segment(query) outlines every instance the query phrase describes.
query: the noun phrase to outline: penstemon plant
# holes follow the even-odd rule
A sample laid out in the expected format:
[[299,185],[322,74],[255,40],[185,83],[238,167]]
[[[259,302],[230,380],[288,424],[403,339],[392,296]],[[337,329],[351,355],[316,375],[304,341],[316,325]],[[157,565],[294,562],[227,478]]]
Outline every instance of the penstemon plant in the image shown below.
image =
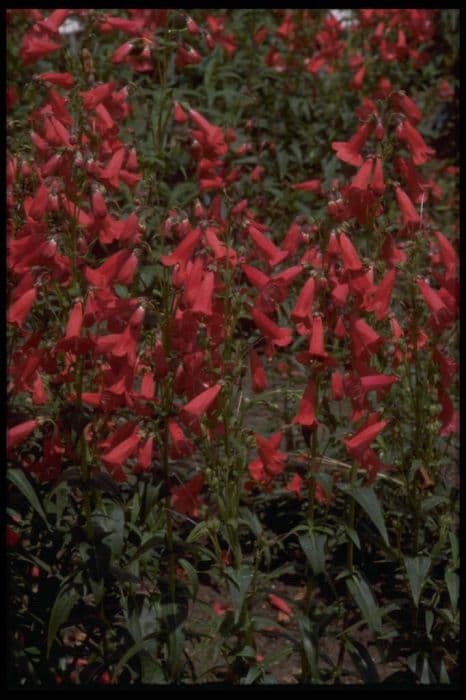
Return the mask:
[[7,540],[9,575],[8,625],[11,687],[140,686],[189,683],[326,685],[356,683],[455,684],[458,678],[459,580],[457,439],[459,274],[456,127],[457,112],[458,12],[451,10],[356,10],[340,15],[323,10],[18,10],[8,10],[7,164]]

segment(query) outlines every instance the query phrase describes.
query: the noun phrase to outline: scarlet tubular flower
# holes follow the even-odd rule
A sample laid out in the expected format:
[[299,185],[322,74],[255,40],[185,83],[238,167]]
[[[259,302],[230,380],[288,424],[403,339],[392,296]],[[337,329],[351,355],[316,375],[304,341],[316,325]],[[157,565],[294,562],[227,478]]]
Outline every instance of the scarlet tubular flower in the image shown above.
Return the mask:
[[374,168],[371,185],[371,189],[376,195],[381,196],[384,192],[386,188],[383,178],[383,171],[382,160],[379,156],[375,158]]
[[324,333],[323,324],[321,316],[317,315],[313,319],[311,336],[310,337],[309,348],[307,352],[302,352],[297,354],[298,361],[307,364],[313,360],[322,362],[326,365],[331,366],[335,366],[336,364],[335,360],[324,350]]
[[288,492],[293,493],[300,499],[302,498],[301,493],[302,488],[303,484],[303,480],[297,472],[292,478],[285,488]]
[[118,480],[126,480],[126,477],[121,470],[122,466],[136,451],[140,441],[140,435],[136,426],[131,435],[117,445],[107,453],[102,456],[102,460],[107,468],[111,470],[114,477]]
[[215,276],[213,272],[207,271],[205,274],[199,289],[196,300],[192,308],[192,312],[197,315],[208,317],[212,316],[212,306],[215,281]]
[[383,429],[387,426],[389,422],[388,420],[373,422],[370,423],[372,416],[361,429],[352,437],[344,440],[345,445],[349,453],[356,458],[360,458],[366,449],[370,447],[371,444]]
[[152,463],[153,447],[153,438],[151,435],[144,444],[139,446],[137,456],[138,454],[138,461],[133,473],[147,472],[150,468]]
[[418,228],[420,224],[420,218],[412,202],[406,193],[399,186],[395,186],[395,192],[396,198],[402,214],[403,221],[403,225],[408,229]]
[[435,155],[435,150],[429,147],[428,147],[420,133],[413,127],[409,120],[405,120],[402,125],[398,127],[396,132],[398,139],[405,141],[410,151],[414,165],[418,166],[423,164],[431,157]]
[[447,272],[447,277],[452,278],[456,277],[459,264],[459,260],[457,252],[449,240],[439,231],[435,231],[434,234],[437,240],[443,265],[444,265]]
[[200,113],[193,109],[189,109],[189,116],[196,125],[202,130],[204,145],[207,151],[206,156],[210,153],[215,156],[222,156],[226,154],[228,150],[228,146],[225,142],[222,129],[209,123]]
[[299,409],[297,415],[293,418],[292,423],[313,428],[317,426],[318,422],[315,415],[316,389],[314,378],[311,378],[307,385],[300,403]]
[[222,386],[220,384],[216,384],[203,392],[182,407],[181,411],[199,419],[210,409],[221,390]]
[[411,123],[415,126],[422,120],[422,114],[413,101],[402,91],[392,93],[391,98],[393,108],[404,113]]
[[266,473],[272,476],[279,474],[284,470],[284,462],[287,458],[287,454],[278,452],[278,448],[283,438],[283,432],[277,432],[268,440],[257,434],[255,435],[261,461]]
[[184,268],[188,260],[192,255],[201,239],[202,235],[201,229],[197,227],[188,234],[171,254],[162,256],[160,259],[163,265],[170,266],[178,264]]
[[256,309],[252,309],[251,315],[256,325],[265,338],[267,343],[267,348],[266,353],[267,357],[271,358],[273,354],[273,346],[284,347],[288,345],[292,342],[292,334],[290,329],[285,327],[280,327],[264,314],[260,311]]
[[29,216],[38,221],[43,217],[47,208],[49,193],[48,189],[45,184],[42,183],[37,190],[31,205],[28,212]]
[[361,166],[363,163],[363,159],[360,153],[368,138],[373,128],[373,122],[369,122],[362,125],[357,131],[350,141],[346,142],[332,142],[332,149],[336,151],[337,157],[344,162],[357,167]]
[[78,353],[89,348],[91,342],[89,339],[81,337],[81,332],[83,321],[83,311],[81,302],[76,302],[71,311],[66,330],[65,338],[58,342],[55,349],[66,350],[76,353]]
[[94,287],[107,288],[118,281],[121,284],[131,284],[134,276],[138,261],[135,255],[129,250],[121,250],[108,258],[98,269],[94,270],[86,266],[84,272],[86,278]]
[[7,318],[8,323],[13,324],[22,329],[25,320],[37,297],[37,289],[34,287],[23,293],[8,309]]
[[360,318],[352,318],[350,322],[350,334],[353,346],[353,352],[356,359],[362,358],[370,354],[376,353],[384,341],[384,338],[381,336],[362,319]]
[[21,423],[7,430],[7,451],[11,450],[26,439],[39,425],[39,419],[33,419]]
[[368,375],[361,377],[360,381],[363,392],[367,393],[371,391],[383,392],[395,383],[399,381],[399,377],[395,375],[373,374],[375,375]]
[[169,455],[173,459],[177,459],[185,457],[188,457],[194,453],[196,449],[194,445],[185,435],[182,429],[174,419],[169,419],[169,425],[168,425],[170,437]]
[[266,260],[270,267],[274,267],[284,260],[288,255],[288,251],[282,251],[269,239],[265,236],[253,225],[249,225],[247,230],[250,237],[260,252]]
[[123,148],[118,148],[112,156],[106,167],[104,168],[99,167],[96,172],[96,176],[98,179],[103,181],[116,190],[118,190],[120,186],[119,177],[120,179],[120,174],[126,155],[126,150]]
[[251,376],[252,382],[252,389],[255,393],[259,393],[265,390],[267,386],[267,381],[264,368],[262,364],[259,356],[255,350],[251,348],[250,355]]
[[198,474],[183,485],[174,487],[171,492],[171,504],[175,511],[179,513],[188,515],[195,518],[199,516],[199,509],[202,504],[202,500],[200,496],[200,492],[204,484],[204,475]]
[[443,326],[450,323],[453,319],[451,313],[440,295],[436,290],[432,289],[426,281],[421,279],[417,279],[416,282],[422,294],[425,301],[431,312],[436,324]]
[[61,49],[61,45],[46,38],[40,36],[36,36],[28,32],[23,38],[20,50],[20,55],[22,63],[24,67],[32,64],[51,53]]
[[292,185],[291,188],[298,191],[306,191],[318,193],[322,193],[321,180],[319,179],[315,179],[306,181]]
[[310,277],[304,285],[299,295],[295,305],[291,312],[291,318],[294,323],[304,322],[305,320],[310,318],[315,292],[316,283],[314,277]]
[[382,320],[388,316],[391,297],[396,276],[396,272],[395,269],[390,269],[379,285],[374,287],[366,293],[363,306],[365,310],[374,312],[377,320]]
[[353,272],[358,272],[364,268],[352,243],[346,234],[342,232],[339,236],[338,241],[340,248],[344,269]]
[[268,596],[269,601],[271,605],[280,611],[291,617],[293,613],[291,609],[288,605],[283,599],[276,595],[271,592]]
[[74,80],[73,76],[69,73],[62,73],[46,72],[34,76],[36,80],[44,82],[52,83],[66,89],[71,89],[74,85]]

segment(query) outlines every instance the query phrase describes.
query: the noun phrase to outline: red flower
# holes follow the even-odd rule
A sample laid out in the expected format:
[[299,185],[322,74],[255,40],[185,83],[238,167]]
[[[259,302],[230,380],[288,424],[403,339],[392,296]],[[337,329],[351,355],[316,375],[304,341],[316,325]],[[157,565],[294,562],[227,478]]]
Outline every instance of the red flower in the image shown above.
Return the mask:
[[318,423],[315,414],[316,390],[314,378],[311,378],[307,385],[300,403],[299,409],[297,415],[293,418],[292,423],[306,426],[312,428],[316,427]]
[[298,498],[302,498],[301,493],[303,482],[303,480],[297,472],[292,478],[285,488],[291,493],[295,493]]
[[135,453],[140,441],[140,435],[136,425],[135,427],[131,421],[131,425],[133,429],[130,435],[115,446],[107,453],[102,456],[102,460],[106,465],[113,468],[122,466],[122,465],[131,455]]
[[266,356],[270,359],[273,354],[273,346],[283,347],[289,345],[292,341],[292,334],[290,329],[285,327],[280,327],[276,324],[268,317],[260,311],[254,308],[253,307],[251,314],[254,321],[257,327],[265,338],[267,343],[266,352]]
[[14,547],[21,541],[21,537],[19,534],[9,527],[7,527],[6,532],[6,541],[7,547]]
[[200,285],[196,299],[192,307],[192,311],[194,314],[198,314],[202,316],[208,317],[212,316],[212,305],[215,282],[215,276],[213,272],[207,271]]
[[372,422],[373,416],[371,416],[363,427],[353,436],[344,440],[345,445],[349,453],[356,458],[360,458],[364,452],[371,444],[382,430],[387,426],[389,422],[388,420]]
[[170,439],[170,443],[169,454],[172,459],[179,459],[184,457],[188,457],[194,453],[196,448],[192,442],[187,439],[182,429],[174,419],[169,419],[169,424],[168,424]]
[[151,435],[144,444],[139,446],[137,456],[138,461],[136,466],[133,473],[147,472],[150,468],[152,463],[153,447],[153,438]]
[[351,241],[345,233],[340,233],[338,240],[342,258],[344,270],[348,270],[352,272],[356,272],[362,270],[363,266]]
[[360,153],[368,138],[373,128],[373,124],[371,122],[367,122],[359,127],[356,133],[349,142],[332,142],[332,149],[336,151],[337,157],[344,162],[358,167],[363,164],[363,159]]
[[288,458],[286,454],[277,451],[283,437],[283,432],[278,432],[273,435],[268,440],[257,434],[255,435],[259,453],[262,464],[265,470],[271,477],[281,473],[284,468],[284,461]]
[[121,284],[128,285],[132,283],[137,265],[137,258],[131,250],[124,249],[117,252],[109,257],[98,269],[94,270],[86,266],[84,272],[86,278],[94,287],[106,288],[117,282]]
[[344,395],[344,389],[343,378],[342,374],[338,371],[334,371],[331,376],[331,386],[332,400],[337,401],[343,399]]
[[201,133],[196,131],[196,136],[200,134],[201,144],[205,151],[204,155],[208,156],[221,156],[226,154],[228,150],[228,146],[225,142],[222,129],[209,123],[200,113],[193,109],[189,109],[189,115],[192,120],[201,130]]
[[33,419],[21,423],[7,430],[7,451],[11,450],[26,439],[39,425],[40,423],[38,419]]
[[336,362],[324,349],[324,332],[322,318],[319,314],[313,317],[312,330],[309,341],[309,346],[308,351],[298,353],[297,356],[298,361],[304,364],[308,364],[314,360],[323,362],[326,365],[331,366],[335,366]]
[[222,388],[221,384],[215,384],[197,396],[181,408],[181,411],[190,415],[198,419],[200,418],[211,408]]
[[356,90],[361,90],[366,70],[365,66],[362,66],[356,73],[352,79],[351,82],[351,86]]
[[105,184],[107,184],[116,190],[119,189],[120,184],[119,179],[120,174],[126,154],[125,148],[118,148],[112,156],[106,167],[104,168],[99,167],[96,172],[96,176],[99,180],[103,180]]
[[175,511],[179,513],[188,515],[195,518],[199,516],[199,509],[202,504],[202,500],[199,494],[204,484],[204,475],[198,474],[183,485],[174,487],[171,492],[171,504]]
[[417,279],[416,281],[425,301],[431,312],[435,323],[442,327],[449,324],[453,319],[452,315],[439,293],[430,287],[427,282],[421,279]]
[[284,600],[278,596],[272,593],[271,592],[268,596],[269,601],[271,605],[280,611],[291,617],[293,614],[292,610]]
[[34,76],[35,79],[41,81],[55,84],[66,89],[72,88],[74,84],[74,80],[73,76],[69,73],[62,73],[46,72]]
[[296,324],[310,319],[314,297],[316,284],[314,276],[311,276],[304,285],[298,297],[295,305],[291,312],[291,319]]
[[412,202],[406,193],[398,186],[395,186],[395,192],[396,198],[402,214],[403,220],[403,225],[408,229],[418,228],[420,224],[420,218]]
[[441,259],[449,277],[456,276],[459,264],[459,260],[457,252],[449,240],[439,231],[435,231],[434,234],[435,235],[439,246]]
[[85,351],[92,346],[92,341],[88,338],[81,337],[81,332],[83,321],[83,317],[82,302],[76,302],[71,311],[66,330],[65,338],[59,341],[56,346],[57,350],[71,351],[75,354]]
[[160,259],[163,265],[170,266],[178,264],[183,268],[186,266],[188,260],[192,255],[201,239],[202,235],[201,229],[198,227],[193,230],[187,235],[170,255],[163,255]]
[[25,320],[29,312],[37,297],[37,289],[34,287],[23,293],[20,298],[15,301],[8,309],[7,318],[8,323],[15,324],[18,328],[22,328]]
[[412,100],[402,91],[398,91],[391,94],[391,99],[394,109],[401,111],[408,119],[415,127],[422,119],[422,114]]
[[62,47],[60,44],[53,42],[46,38],[29,33],[24,34],[20,50],[20,55],[23,67],[35,63],[49,54],[58,50]]
[[381,336],[362,319],[358,318],[352,318],[350,322],[350,333],[353,346],[353,352],[356,358],[361,358],[371,354],[376,353],[384,341],[384,338]]
[[362,308],[365,310],[374,312],[377,320],[382,320],[388,316],[391,297],[396,276],[396,272],[395,269],[390,269],[378,286],[373,286],[365,295],[364,303]]
[[280,250],[272,241],[265,236],[254,226],[250,224],[247,229],[248,233],[255,245],[257,249],[265,259],[270,267],[274,267],[281,262],[288,256],[288,252]]
[[267,386],[267,381],[264,368],[262,364],[259,356],[255,350],[251,348],[250,355],[251,376],[252,382],[252,388],[255,393],[259,393],[265,390]]
[[419,166],[426,162],[431,157],[435,155],[435,150],[427,146],[427,145],[421,135],[412,125],[409,120],[405,120],[396,130],[396,134],[398,139],[405,141],[411,153],[414,165]]
[[449,435],[451,433],[457,433],[459,429],[459,415],[457,410],[455,410],[452,402],[447,392],[440,385],[438,388],[438,400],[441,405],[442,409],[438,417],[442,424],[439,433],[442,437]]
[[306,181],[299,183],[297,183],[291,186],[293,190],[321,193],[322,189],[321,188],[321,179],[314,179],[312,180]]

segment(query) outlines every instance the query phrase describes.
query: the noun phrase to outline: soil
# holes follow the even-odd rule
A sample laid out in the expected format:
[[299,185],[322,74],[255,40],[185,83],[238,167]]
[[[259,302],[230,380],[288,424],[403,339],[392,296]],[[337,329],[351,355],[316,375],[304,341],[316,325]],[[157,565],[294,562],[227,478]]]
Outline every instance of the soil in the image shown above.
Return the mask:
[[[403,672],[406,667],[399,661],[383,662],[370,632],[366,629],[360,629],[351,636],[366,649],[372,660],[381,683],[397,672]],[[221,595],[210,586],[200,585],[198,599],[189,612],[190,627],[202,626],[210,619],[205,608],[219,602],[225,608],[228,604],[228,598]],[[269,672],[277,684],[300,684],[301,660],[298,653],[292,652],[287,656],[270,665]],[[277,633],[264,631],[255,633],[258,655],[265,657],[292,645]],[[299,639],[299,630],[295,619],[280,613],[266,601],[251,612],[255,614],[277,620],[278,624],[292,637]],[[215,660],[199,654],[191,659],[199,675],[204,674],[200,682],[217,682],[222,679],[215,671],[209,672],[209,668],[215,668],[216,664],[222,665],[221,656]],[[321,639],[320,653],[326,655],[336,664],[340,651],[340,642],[336,637],[340,629],[329,627],[327,635]],[[274,593],[287,601],[298,601],[302,599],[305,587],[279,581],[271,586]],[[365,685],[348,654],[345,654],[339,684]],[[320,660],[319,666],[324,669],[326,664]]]

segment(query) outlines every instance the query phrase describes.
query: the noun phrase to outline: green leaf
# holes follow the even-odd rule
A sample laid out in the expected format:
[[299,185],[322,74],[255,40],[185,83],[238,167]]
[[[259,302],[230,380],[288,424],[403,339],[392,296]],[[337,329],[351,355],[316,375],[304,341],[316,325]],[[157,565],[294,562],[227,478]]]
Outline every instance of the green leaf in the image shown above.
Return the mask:
[[119,556],[123,550],[124,536],[125,512],[121,505],[114,502],[106,503],[106,512],[98,512],[93,514],[93,520],[94,524],[100,531],[100,543],[108,546],[115,557]]
[[301,642],[311,674],[311,679],[314,683],[320,681],[319,660],[319,635],[317,625],[312,623],[308,616],[303,614],[299,614],[297,619]]
[[450,569],[448,569],[445,574],[445,580],[450,598],[453,609],[456,611],[458,605],[459,591],[459,578],[458,574]]
[[450,546],[451,544],[452,560],[453,564],[455,567],[459,565],[459,545],[457,535],[453,532],[449,532]]
[[373,633],[378,635],[382,633],[382,628],[381,613],[371,589],[364,579],[358,575],[354,575],[346,580],[346,584],[352,597],[358,606],[369,628]]
[[240,680],[240,685],[246,685],[253,684],[263,673],[263,669],[260,665],[256,664],[250,668],[246,676]]
[[25,497],[33,508],[43,520],[49,530],[51,529],[41,503],[33,485],[25,472],[21,469],[14,468],[7,471],[7,477],[21,492]]
[[383,515],[382,507],[373,487],[358,487],[348,490],[349,493],[367,514],[380,533],[385,544],[390,547],[389,541]]
[[431,560],[429,557],[420,556],[416,557],[404,557],[404,561],[413,599],[416,607],[418,607],[422,589],[426,582],[426,579],[431,566]]
[[192,565],[192,564],[182,557],[178,562],[187,574],[191,587],[191,594],[193,599],[195,599],[198,591],[199,586],[199,582],[198,577],[196,570]]
[[359,536],[355,529],[349,527],[348,525],[344,524],[344,529],[349,538],[353,543],[359,550],[361,549],[361,545],[360,541]]
[[430,610],[426,610],[425,613],[425,623],[426,633],[429,640],[433,639],[432,638],[431,631],[432,631],[432,627],[434,620],[434,616],[432,611]]
[[253,534],[257,537],[262,533],[262,526],[259,520],[255,514],[247,508],[242,507],[244,508],[240,508],[240,516],[242,521],[249,527]]
[[345,647],[351,657],[351,658],[356,669],[365,683],[380,683],[381,681],[376,667],[371,657],[367,648],[359,642],[355,640],[346,639],[345,643]]
[[312,531],[307,534],[302,535],[298,538],[302,549],[313,571],[316,576],[325,572],[325,547],[327,539],[326,535],[313,531]]
[[153,536],[148,538],[145,542],[141,544],[130,558],[125,565],[127,567],[136,561],[144,554],[152,549],[155,549],[155,545],[160,545],[164,540],[164,535],[161,531]]
[[236,625],[239,620],[243,605],[252,580],[253,573],[251,567],[243,565],[238,573],[229,566],[225,571],[228,578],[228,585],[231,597],[234,607],[234,621]]
[[196,525],[193,528],[190,532],[186,540],[187,543],[190,544],[199,540],[204,535],[208,533],[207,525],[205,521],[201,521]]
[[59,592],[51,610],[47,638],[47,658],[49,655],[57,633],[62,624],[64,624],[68,619],[72,609],[81,596],[75,588],[71,587],[65,586]]
[[154,635],[149,635],[134,644],[127,650],[118,663],[113,672],[113,681],[117,680],[118,677],[122,669],[129,660],[138,653],[143,650],[148,646],[148,642],[150,642],[152,647],[153,645]]

